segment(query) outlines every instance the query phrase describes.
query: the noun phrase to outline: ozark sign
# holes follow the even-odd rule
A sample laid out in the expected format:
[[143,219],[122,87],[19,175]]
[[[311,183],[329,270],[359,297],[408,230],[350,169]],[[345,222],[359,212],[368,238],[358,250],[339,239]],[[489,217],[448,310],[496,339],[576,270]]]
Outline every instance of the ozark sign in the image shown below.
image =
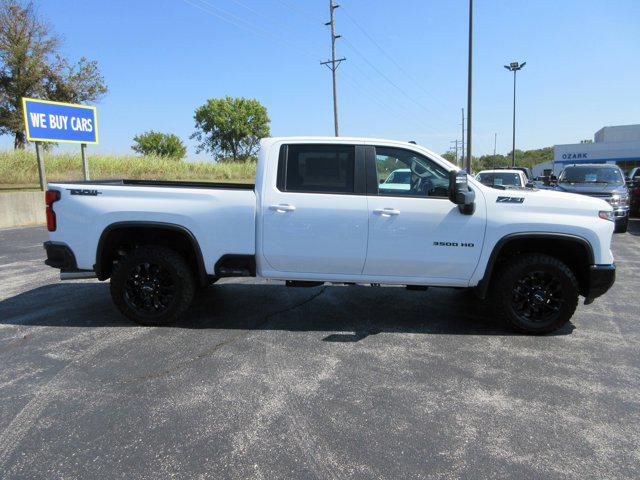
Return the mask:
[[562,159],[588,159],[588,154],[586,153],[566,153],[562,154]]
[[95,107],[28,98],[22,98],[27,141],[91,144],[98,144],[98,137],[97,113]]

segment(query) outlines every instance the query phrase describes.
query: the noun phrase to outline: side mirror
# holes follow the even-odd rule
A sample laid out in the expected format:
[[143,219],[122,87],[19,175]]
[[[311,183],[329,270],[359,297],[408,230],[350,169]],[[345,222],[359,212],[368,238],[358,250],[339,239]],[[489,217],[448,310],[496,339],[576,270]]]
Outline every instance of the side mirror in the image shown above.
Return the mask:
[[475,192],[469,189],[468,182],[467,173],[465,170],[449,171],[449,187],[448,192],[450,201],[458,206],[461,213],[469,215],[473,214],[475,209]]
[[536,186],[536,184],[532,181],[528,181],[525,185],[526,188],[535,188]]
[[385,183],[385,179],[381,179],[383,178],[379,179],[379,184],[381,184]]

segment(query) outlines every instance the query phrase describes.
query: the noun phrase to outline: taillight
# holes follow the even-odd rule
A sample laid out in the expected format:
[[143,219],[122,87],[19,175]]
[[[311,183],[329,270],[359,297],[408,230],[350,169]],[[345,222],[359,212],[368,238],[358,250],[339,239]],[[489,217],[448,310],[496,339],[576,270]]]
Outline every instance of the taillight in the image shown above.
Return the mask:
[[46,213],[47,229],[51,232],[56,230],[56,216],[53,210],[53,204],[60,199],[60,192],[57,190],[47,190],[45,194],[46,209]]

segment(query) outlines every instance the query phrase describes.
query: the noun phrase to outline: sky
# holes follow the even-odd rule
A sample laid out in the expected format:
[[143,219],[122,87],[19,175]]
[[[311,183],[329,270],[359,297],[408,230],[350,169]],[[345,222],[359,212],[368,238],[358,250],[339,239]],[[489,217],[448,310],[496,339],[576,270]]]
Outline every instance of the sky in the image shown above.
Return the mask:
[[[209,98],[229,96],[255,98],[268,108],[273,136],[304,135],[333,135],[331,72],[319,63],[330,58],[330,33],[324,23],[329,18],[329,0],[37,0],[38,13],[64,38],[62,53],[74,61],[83,56],[97,61],[110,91],[97,102],[101,144],[88,147],[94,153],[131,154],[132,136],[148,130],[176,133],[187,143],[189,159],[209,159],[207,153],[196,153],[196,143],[188,137],[194,132],[194,110]],[[512,61],[527,61],[517,78],[517,148],[528,149],[587,140],[602,126],[640,123],[640,27],[640,0],[474,0],[473,155],[492,153],[496,133],[498,154],[511,151],[513,92],[513,74],[502,67]],[[347,58],[338,68],[338,104],[341,135],[413,140],[440,153],[447,151],[454,140],[461,138],[461,110],[467,104],[468,0],[343,0],[335,11],[338,56]],[[0,148],[12,148],[12,138],[0,136]]]

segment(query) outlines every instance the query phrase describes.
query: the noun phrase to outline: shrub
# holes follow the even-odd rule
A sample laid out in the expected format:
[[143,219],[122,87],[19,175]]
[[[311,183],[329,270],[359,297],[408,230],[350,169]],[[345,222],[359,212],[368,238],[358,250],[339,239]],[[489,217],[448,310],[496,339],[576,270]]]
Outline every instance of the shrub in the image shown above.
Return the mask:
[[135,136],[133,140],[134,142],[132,149],[137,153],[148,156],[154,156],[171,159],[179,160],[185,157],[186,153],[186,148],[180,138],[173,134],[169,134],[152,131],[149,131]]

